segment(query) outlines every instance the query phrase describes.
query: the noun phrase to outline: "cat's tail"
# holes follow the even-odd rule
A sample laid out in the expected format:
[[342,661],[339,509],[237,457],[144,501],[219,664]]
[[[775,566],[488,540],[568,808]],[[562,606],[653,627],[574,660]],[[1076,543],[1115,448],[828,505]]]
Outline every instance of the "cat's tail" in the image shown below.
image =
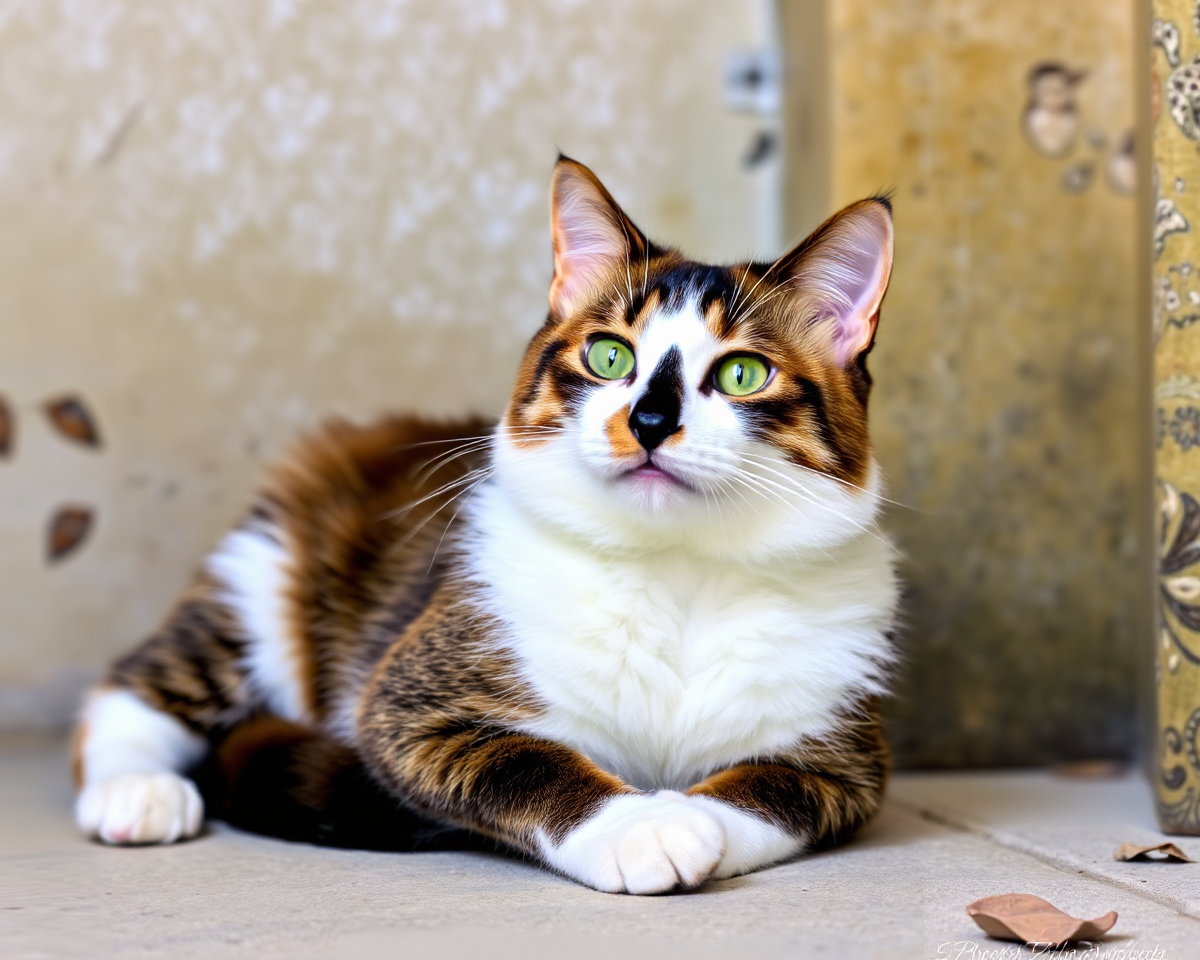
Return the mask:
[[407,808],[375,781],[355,750],[304,727],[273,717],[260,717],[239,726],[218,745],[195,776],[205,800],[207,815],[237,828],[282,839],[343,848],[392,851],[447,849],[496,849],[493,842],[423,816]]

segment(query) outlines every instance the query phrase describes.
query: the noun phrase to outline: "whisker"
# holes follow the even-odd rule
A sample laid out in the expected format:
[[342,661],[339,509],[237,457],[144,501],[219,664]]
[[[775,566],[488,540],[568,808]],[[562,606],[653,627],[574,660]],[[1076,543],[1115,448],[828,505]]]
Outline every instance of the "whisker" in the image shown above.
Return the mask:
[[643,262],[643,271],[642,296],[644,302],[647,294],[648,278],[649,254],[648,246],[644,238],[640,238],[640,245]]
[[396,451],[413,449],[425,446],[440,445],[464,442],[464,441],[488,439],[494,436],[494,432],[481,435],[464,437],[459,436],[400,445],[392,449]]
[[[746,471],[739,471],[743,477],[793,494],[813,505],[847,522],[862,532],[871,535],[894,551],[895,547],[885,538],[879,535],[873,525],[866,524],[846,515],[794,484],[787,486],[763,477],[750,474]],[[755,464],[747,460],[751,466],[761,467],[761,464]]]
[[[788,461],[796,468],[819,477],[827,478],[851,489],[868,494],[880,501],[918,513],[929,515],[938,515],[933,511],[928,511],[888,498],[877,492],[820,470],[802,464],[798,464]],[[770,458],[742,450],[742,455],[760,461],[764,469],[768,469],[791,482],[795,482],[794,478],[789,478],[784,474],[769,467]]]
[[491,448],[491,440],[486,441],[472,441],[462,446],[443,453],[413,469],[418,470],[416,481],[418,487],[428,480],[434,473],[456,460],[469,455],[486,451]]
[[[416,476],[416,482],[419,487],[442,467],[456,459],[470,454],[487,450],[495,440],[495,434],[486,437],[470,438],[458,446],[438,454],[430,460],[415,464],[409,471],[410,478]],[[520,438],[545,436],[551,433],[560,432],[561,428],[525,427],[514,430],[507,430],[506,434]]]
[[[740,490],[730,487],[728,492],[736,492],[744,503],[756,512],[761,519],[766,519],[759,508]],[[727,476],[725,479],[733,483],[738,483],[744,486],[753,492],[758,492],[754,488],[748,485],[743,478],[735,474]],[[743,517],[745,516],[743,511]]]
[[[765,519],[761,511],[749,498],[744,492],[735,488],[729,488],[729,492],[737,493],[740,499],[752,508],[761,519]],[[744,477],[735,474],[725,478],[743,485],[748,490],[755,493],[761,493],[747,482]],[[798,546],[793,545],[789,551],[795,558],[802,559]],[[784,505],[790,509],[794,509],[794,505],[785,502]],[[817,548],[828,557],[828,552],[822,548]],[[745,513],[739,506],[739,513],[745,518]]]
[[[392,452],[420,448],[418,447],[451,444],[455,444],[467,441],[493,439],[500,426],[498,423],[491,433],[471,436],[459,436],[399,445],[391,448]],[[518,428],[523,431],[553,431],[561,428],[555,427],[546,427],[535,425],[528,425]]]
[[471,440],[450,449],[437,454],[430,459],[416,462],[410,469],[409,478],[425,473],[425,478],[420,479],[418,483],[423,483],[425,479],[441,465],[473,451],[488,449],[492,443],[491,439],[483,440]]
[[750,271],[748,265],[743,270],[729,308],[731,315],[735,315],[740,295],[743,288],[745,279]]
[[558,433],[563,433],[567,432],[567,428],[561,425],[542,426],[540,425],[530,425],[518,427],[509,427],[504,430],[504,435],[521,439]]
[[426,572],[426,579],[429,576],[436,561],[441,548],[450,529],[471,498],[478,489],[490,476],[490,471],[465,490],[460,492],[444,506],[448,506],[465,493],[466,497],[459,506],[444,529],[442,535],[434,549],[433,554]]
[[478,471],[481,475],[473,483],[469,483],[433,511],[389,549],[389,557],[393,557],[414,538],[436,517],[444,510],[467,492],[476,489],[479,484],[491,477],[491,469],[484,471]]
[[490,473],[491,467],[482,467],[471,471],[456,479],[444,484],[424,497],[379,515],[376,520],[385,520],[404,515],[433,498],[468,482],[481,472],[486,470]]
[[[755,283],[746,295],[744,302],[748,302],[758,287],[774,270],[782,261],[786,255],[785,253],[772,263],[763,274]],[[743,318],[739,315],[735,315],[731,325],[738,323]]]
[[749,306],[747,310],[736,318],[734,322],[739,323],[743,322],[753,315],[755,311],[767,303],[783,294],[787,293],[790,285],[796,282],[798,278],[791,278],[781,284],[773,290],[766,293],[756,301]]
[[629,309],[632,309],[633,303],[633,297],[631,275],[631,264],[632,244],[629,233],[628,226],[622,221],[622,228],[625,238],[626,248],[625,267],[629,299]]
[[767,470],[778,475],[787,481],[787,485],[750,473],[744,469],[733,466],[727,459],[706,458],[707,465],[728,468],[733,467],[735,476],[742,480],[753,480],[757,485],[760,493],[774,497],[793,510],[795,505],[787,500],[778,490],[795,496],[850,523],[863,532],[874,534],[871,526],[863,524],[850,517],[843,514],[799,486],[795,480],[768,467],[764,464],[755,463],[736,454],[729,453],[730,457],[753,467]]

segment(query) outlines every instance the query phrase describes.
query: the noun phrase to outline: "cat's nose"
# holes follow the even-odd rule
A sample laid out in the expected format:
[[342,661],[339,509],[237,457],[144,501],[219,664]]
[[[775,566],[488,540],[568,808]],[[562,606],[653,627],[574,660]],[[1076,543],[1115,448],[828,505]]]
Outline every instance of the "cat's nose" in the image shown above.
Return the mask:
[[652,451],[679,430],[683,398],[682,359],[679,348],[673,345],[661,358],[648,381],[644,392],[632,410],[629,420],[630,429],[643,448]]
[[629,421],[631,430],[643,448],[651,452],[679,429],[678,409],[672,410],[654,409],[655,404],[646,404],[650,397],[646,397],[634,408]]

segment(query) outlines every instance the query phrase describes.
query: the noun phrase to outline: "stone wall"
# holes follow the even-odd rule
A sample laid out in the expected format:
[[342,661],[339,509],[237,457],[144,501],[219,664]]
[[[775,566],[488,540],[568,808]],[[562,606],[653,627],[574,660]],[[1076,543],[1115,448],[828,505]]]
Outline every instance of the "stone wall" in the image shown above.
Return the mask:
[[971,0],[836,0],[830,11],[832,199],[836,206],[881,189],[894,191],[897,245],[894,274],[874,354],[873,430],[895,505],[887,522],[903,553],[908,592],[904,638],[907,660],[891,713],[892,740],[902,763],[925,765],[1032,763],[1077,757],[1127,757],[1135,750],[1136,671],[1149,625],[1145,512],[1145,408],[1139,364],[1145,340],[1134,160],[1129,139],[1135,124],[1133,69],[1135,4],[1130,0],[1082,4]]

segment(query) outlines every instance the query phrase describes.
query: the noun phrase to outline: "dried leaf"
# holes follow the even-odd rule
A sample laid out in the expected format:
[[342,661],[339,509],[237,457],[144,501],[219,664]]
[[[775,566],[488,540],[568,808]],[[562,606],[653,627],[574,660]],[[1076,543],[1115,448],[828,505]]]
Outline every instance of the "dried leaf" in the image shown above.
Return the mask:
[[0,396],[0,456],[9,456],[12,451],[14,436],[14,420],[11,409],[5,399]]
[[94,515],[92,509],[85,507],[64,507],[55,512],[51,520],[48,537],[48,554],[50,562],[58,562],[77,550],[85,540],[92,526]]
[[1041,898],[1027,894],[1005,894],[980,899],[967,906],[967,912],[981,929],[993,937],[1016,940],[1031,944],[1058,946],[1074,940],[1095,940],[1110,930],[1118,918],[1115,910],[1093,920],[1081,920],[1071,917]]
[[1055,764],[1053,771],[1059,776],[1074,779],[1108,779],[1122,776],[1127,770],[1127,766],[1117,761],[1107,760],[1085,760]]
[[[1128,843],[1123,843],[1114,854],[1114,858],[1119,861],[1181,862],[1186,863],[1194,862],[1176,845],[1170,842],[1164,842],[1154,845],[1139,845]],[[1163,854],[1161,856],[1150,856],[1155,853]]]
[[81,399],[73,396],[69,396],[49,401],[44,404],[44,410],[54,426],[64,437],[81,444],[96,447],[101,445],[100,436],[93,417]]

